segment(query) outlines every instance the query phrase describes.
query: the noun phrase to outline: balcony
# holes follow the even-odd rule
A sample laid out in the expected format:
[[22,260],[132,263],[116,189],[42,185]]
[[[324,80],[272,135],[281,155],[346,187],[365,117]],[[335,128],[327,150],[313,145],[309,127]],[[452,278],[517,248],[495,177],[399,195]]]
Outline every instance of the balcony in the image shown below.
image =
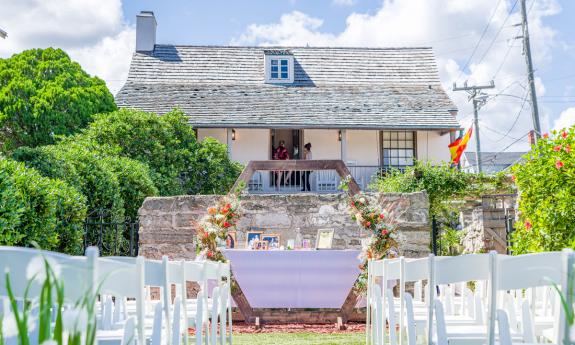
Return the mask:
[[[247,184],[248,192],[252,194],[261,194],[280,193],[284,194],[303,193],[337,193],[341,192],[338,187],[342,178],[335,169],[322,170],[277,170],[273,171],[263,170],[255,170],[252,175]],[[367,191],[373,179],[385,170],[378,166],[346,166],[350,174],[355,180],[362,191]],[[309,172],[309,190],[307,190],[306,176],[306,172]]]

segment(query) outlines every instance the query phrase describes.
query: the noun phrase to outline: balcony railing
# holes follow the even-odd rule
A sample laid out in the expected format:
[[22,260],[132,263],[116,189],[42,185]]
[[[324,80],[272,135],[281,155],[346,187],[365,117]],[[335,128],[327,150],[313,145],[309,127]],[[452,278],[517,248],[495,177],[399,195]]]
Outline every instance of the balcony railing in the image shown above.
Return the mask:
[[[248,191],[255,194],[259,193],[263,194],[270,193],[302,193],[306,192],[321,193],[337,193],[341,191],[338,189],[341,179],[339,175],[335,170],[293,171],[295,170],[273,171],[262,171],[256,170],[253,174],[248,183]],[[359,186],[362,191],[368,191],[371,183],[385,170],[378,166],[348,166],[349,171]],[[309,176],[309,189],[308,191],[306,177]]]

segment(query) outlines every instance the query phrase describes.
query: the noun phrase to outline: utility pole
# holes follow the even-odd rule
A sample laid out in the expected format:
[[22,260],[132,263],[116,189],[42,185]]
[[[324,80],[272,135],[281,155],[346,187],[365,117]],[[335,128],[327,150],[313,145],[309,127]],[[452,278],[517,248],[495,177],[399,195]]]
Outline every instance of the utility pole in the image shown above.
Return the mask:
[[453,91],[466,91],[470,94],[468,99],[473,101],[474,113],[474,133],[476,148],[476,164],[477,172],[482,173],[481,150],[479,128],[479,124],[478,113],[479,109],[486,103],[487,99],[487,95],[480,90],[487,89],[493,89],[495,86],[493,79],[489,85],[484,85],[468,86],[466,81],[463,87],[457,87],[455,82],[453,86]]
[[525,56],[527,68],[529,88],[530,88],[530,95],[532,115],[532,119],[535,132],[535,142],[541,137],[541,131],[538,108],[536,91],[534,81],[534,74],[533,69],[529,35],[527,14],[526,5],[526,0],[521,0],[522,26],[523,36],[522,34],[523,42],[523,52]]

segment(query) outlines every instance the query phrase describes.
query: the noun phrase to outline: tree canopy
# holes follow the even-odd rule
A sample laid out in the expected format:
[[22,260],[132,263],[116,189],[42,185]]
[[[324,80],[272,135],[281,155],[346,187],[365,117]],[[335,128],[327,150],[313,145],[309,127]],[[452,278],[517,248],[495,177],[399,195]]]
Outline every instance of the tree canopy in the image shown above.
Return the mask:
[[113,97],[102,80],[88,75],[78,63],[72,61],[66,53],[60,49],[48,48],[46,49],[31,49],[6,59],[0,59],[0,141],[3,151],[8,152],[20,146],[32,147],[54,143],[57,136],[76,133],[90,122],[93,114],[108,112],[116,109]]
[[226,146],[213,139],[208,138],[201,142],[197,141],[194,131],[181,111],[176,110],[161,116],[151,113],[129,109],[121,109],[110,113],[95,116],[94,121],[81,133],[75,136],[76,140],[81,141],[87,140],[111,147],[118,148],[120,155],[140,161],[149,166],[152,179],[162,196],[186,194],[224,194],[229,192],[231,187],[241,172],[241,165],[230,160],[227,154]]

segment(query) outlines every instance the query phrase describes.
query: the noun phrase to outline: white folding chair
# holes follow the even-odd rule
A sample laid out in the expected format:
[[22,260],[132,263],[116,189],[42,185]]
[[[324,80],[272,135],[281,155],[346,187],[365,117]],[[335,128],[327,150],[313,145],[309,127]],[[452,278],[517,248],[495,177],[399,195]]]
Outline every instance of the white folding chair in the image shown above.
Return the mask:
[[[452,257],[437,257],[429,255],[430,270],[428,287],[430,288],[429,294],[433,296],[435,286],[459,283],[473,281],[491,281],[491,271],[492,263],[495,253],[488,254],[471,254]],[[446,320],[442,302],[437,298],[431,298],[429,306],[435,318],[435,333],[437,345],[468,344],[484,344],[487,333],[487,329],[486,325],[477,325],[470,319],[467,324],[449,324]],[[428,319],[428,329],[433,329],[433,319]],[[433,332],[430,332],[428,341],[431,345],[433,337]]]
[[[489,308],[489,322],[488,345],[493,345],[496,339],[495,324],[497,320],[501,345],[510,345],[512,341],[509,318],[506,312],[498,308],[498,292],[503,291],[531,289],[553,285],[558,285],[563,293],[567,292],[567,283],[570,270],[569,262],[574,254],[571,250],[565,250],[561,252],[548,252],[515,256],[509,256],[497,255],[494,260],[491,274],[493,282],[490,293],[492,297]],[[562,344],[566,331],[564,310],[557,307],[555,327],[550,329],[546,338],[556,344]],[[523,318],[523,341],[535,342],[532,328],[533,322],[533,316],[527,303],[522,306]],[[540,300],[535,299],[531,301],[532,305],[537,305],[544,300],[540,293]]]

